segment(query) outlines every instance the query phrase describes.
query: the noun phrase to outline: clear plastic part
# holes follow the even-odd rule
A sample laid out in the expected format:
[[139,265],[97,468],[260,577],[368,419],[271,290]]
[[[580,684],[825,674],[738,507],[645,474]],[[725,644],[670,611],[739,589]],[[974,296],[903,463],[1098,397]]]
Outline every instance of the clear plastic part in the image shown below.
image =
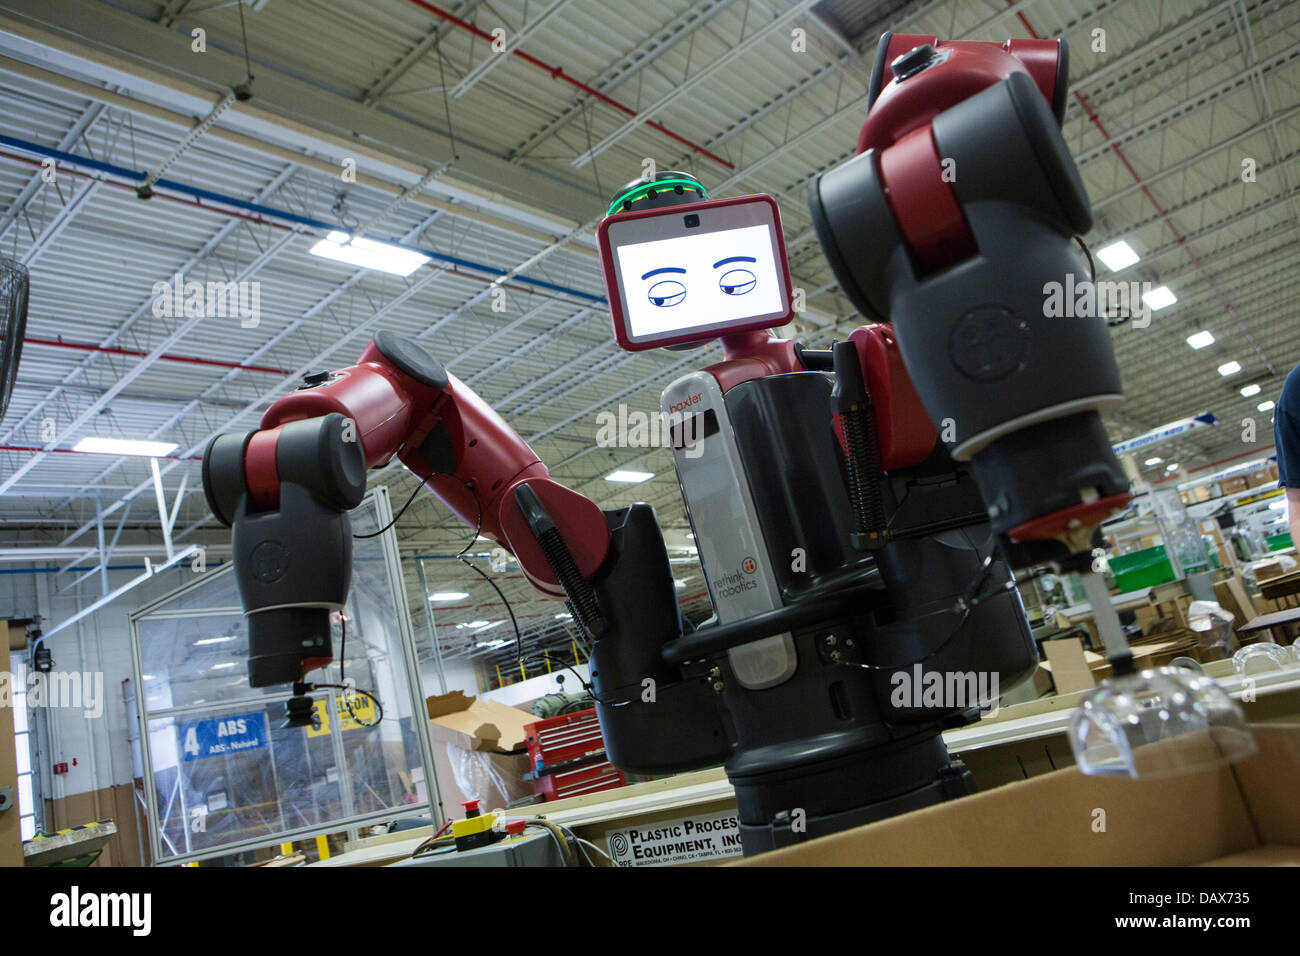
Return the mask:
[[1070,719],[1069,738],[1078,767],[1086,774],[1150,778],[1208,770],[1241,760],[1255,752],[1256,746],[1242,709],[1214,679],[1184,667],[1164,667],[1131,673],[1107,679],[1086,696]]
[[1295,656],[1279,645],[1271,642],[1260,642],[1243,647],[1234,654],[1233,663],[1236,673],[1242,677],[1282,670],[1294,665]]

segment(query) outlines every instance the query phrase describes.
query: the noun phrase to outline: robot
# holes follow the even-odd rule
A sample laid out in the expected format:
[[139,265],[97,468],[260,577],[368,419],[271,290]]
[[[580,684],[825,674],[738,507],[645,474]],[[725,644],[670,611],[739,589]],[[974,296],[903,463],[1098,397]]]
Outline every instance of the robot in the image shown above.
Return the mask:
[[940,734],[975,719],[988,700],[952,692],[955,677],[990,676],[1005,690],[1038,665],[1013,573],[1032,566],[1087,571],[1097,526],[1132,497],[1098,416],[1120,399],[1119,377],[1103,320],[1044,318],[1043,284],[1088,270],[1074,238],[1091,225],[1086,194],[1060,135],[1068,63],[1064,42],[946,43],[935,37],[885,34],[877,50],[858,155],[814,179],[808,197],[819,241],[844,291],[871,323],[824,351],[774,336],[793,312],[779,213],[769,197],[711,200],[694,177],[669,172],[620,190],[598,232],[616,337],[624,348],[689,348],[720,337],[724,360],[674,381],[662,393],[677,473],[716,614],[684,635],[663,535],[648,504],[607,511],[552,479],[530,447],[478,396],[412,341],[380,331],[350,368],[308,375],[299,389],[272,404],[256,430],[216,437],[203,455],[203,484],[212,513],[232,530],[235,572],[248,619],[252,686],[295,684],[291,720],[309,711],[307,674],[332,660],[330,613],[342,609],[350,584],[351,532],[347,513],[363,496],[366,471],[397,458],[467,524],[512,552],[534,587],[563,601],[592,643],[591,681],[609,760],[625,771],[660,775],[722,764],[736,790],[744,853],[755,854],[971,793],[971,774],[948,754]]

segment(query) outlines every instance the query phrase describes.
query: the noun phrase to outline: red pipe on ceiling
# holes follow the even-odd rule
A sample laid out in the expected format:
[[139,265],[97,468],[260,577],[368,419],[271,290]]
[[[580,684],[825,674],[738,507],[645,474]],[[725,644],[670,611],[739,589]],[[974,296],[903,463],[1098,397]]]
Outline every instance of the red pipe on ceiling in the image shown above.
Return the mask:
[[[564,72],[562,67],[550,65],[520,49],[513,49],[512,54],[533,66],[549,74],[551,78],[563,81],[605,104],[629,116],[637,116],[637,111]],[[455,26],[491,43],[495,40],[492,34],[461,18],[424,0],[408,0],[413,4]],[[735,169],[734,165],[706,148],[674,132],[656,121],[646,121],[646,125],[658,131],[692,151],[700,154],[729,169]]]
[[[1083,110],[1087,118],[1100,132],[1107,144],[1155,210],[1164,224],[1187,255],[1192,264],[1208,285],[1217,301],[1233,319],[1271,375],[1277,376],[1275,368],[1246,328],[1232,304],[1225,297],[1199,258],[1188,243],[1186,238],[1173,222],[1169,215],[1142,179],[1120,146],[1112,138],[1084,95],[1077,90],[1072,90],[1072,94]],[[1032,38],[1041,39],[1022,11],[1017,11],[1016,16]],[[1009,7],[1013,0],[1006,0]]]
[[[137,350],[83,343],[27,337],[23,340],[25,345],[76,350],[141,358],[147,357],[149,353]],[[158,355],[158,360],[172,362],[281,375],[286,376],[290,374],[290,370],[279,368],[245,364],[169,354]]]
[[[146,457],[144,456],[125,456],[116,452],[95,452],[72,449],[49,449],[39,446],[7,445],[0,445],[0,451],[61,454],[92,455],[103,457]],[[202,461],[202,456],[159,455],[154,457],[171,460]]]

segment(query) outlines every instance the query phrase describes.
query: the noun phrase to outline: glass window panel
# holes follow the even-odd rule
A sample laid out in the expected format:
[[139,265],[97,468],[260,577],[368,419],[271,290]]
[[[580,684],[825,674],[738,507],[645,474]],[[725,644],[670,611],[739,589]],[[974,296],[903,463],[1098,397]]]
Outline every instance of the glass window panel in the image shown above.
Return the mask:
[[15,737],[15,748],[17,760],[17,773],[21,775],[31,773],[30,735],[26,733],[17,733]]
[[20,817],[20,840],[25,841],[29,840],[34,837],[36,828],[34,815]]
[[[321,828],[360,814],[412,811],[416,795],[402,781],[425,778],[416,721],[425,715],[412,701],[398,620],[405,615],[405,595],[395,592],[382,538],[355,541],[353,584],[343,621],[334,622],[335,657],[346,651],[345,676],[359,688],[373,692],[382,703],[383,720],[371,727],[378,713],[363,696],[353,698],[354,719],[336,691],[316,691],[317,723],[309,728],[281,728],[286,687],[249,689],[246,676],[247,630],[229,569],[208,571],[203,583],[157,603],[135,619],[147,715],[147,734],[163,857],[217,850],[239,841],[271,841],[286,830]],[[243,746],[235,751],[213,745],[216,725],[241,718],[259,728],[256,734],[233,735]],[[378,528],[372,501],[352,513],[355,534]],[[338,660],[328,669],[311,675],[319,683],[339,682]],[[184,707],[184,714],[158,714],[164,710]]]

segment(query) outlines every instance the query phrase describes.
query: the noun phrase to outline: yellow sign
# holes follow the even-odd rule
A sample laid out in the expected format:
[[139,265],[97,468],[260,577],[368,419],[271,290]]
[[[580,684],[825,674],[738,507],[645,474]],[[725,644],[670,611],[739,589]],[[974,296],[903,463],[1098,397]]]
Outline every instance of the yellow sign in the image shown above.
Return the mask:
[[327,712],[325,699],[313,701],[311,724],[306,727],[306,734],[308,738],[328,735],[331,731],[331,719],[336,720],[343,731],[366,728],[376,723],[376,713],[373,701],[369,697],[360,695],[350,698],[351,713],[348,708],[348,702],[344,695],[336,695],[334,699],[335,705],[335,713],[333,717]]

